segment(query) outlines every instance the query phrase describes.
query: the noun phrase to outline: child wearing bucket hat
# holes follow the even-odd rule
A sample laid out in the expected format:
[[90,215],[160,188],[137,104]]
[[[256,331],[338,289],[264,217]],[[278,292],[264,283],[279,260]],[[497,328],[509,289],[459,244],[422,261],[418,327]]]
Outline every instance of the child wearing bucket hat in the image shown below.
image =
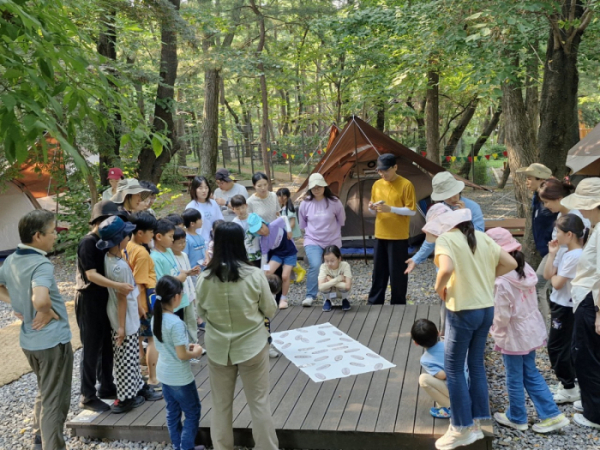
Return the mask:
[[545,381],[536,366],[535,360],[536,350],[546,344],[546,330],[544,320],[538,309],[536,292],[537,276],[534,270],[526,262],[519,242],[515,240],[510,232],[502,228],[492,228],[485,233],[490,237],[517,261],[518,265],[515,270],[496,278],[494,294],[494,316],[491,334],[495,342],[495,350],[502,353],[506,374],[506,382],[509,402],[509,406],[505,413],[495,412],[494,417],[499,424],[523,431],[528,429],[528,423],[525,396],[526,389],[535,407],[541,421],[533,426],[533,430],[539,433],[545,433],[557,430],[569,425],[569,421],[559,410]]
[[[144,382],[140,369],[139,362],[138,340],[140,325],[140,319],[138,313],[138,290],[136,286],[135,289],[127,294],[122,293],[113,288],[109,288],[109,298],[107,310],[112,330],[114,361],[114,372],[116,377],[117,397],[111,409],[113,413],[124,413],[143,404],[146,400],[153,401],[160,399],[162,395],[157,393]],[[126,283],[135,286],[132,270],[123,258],[123,252],[136,225],[129,222],[124,222],[119,216],[112,216],[102,222],[99,228],[100,239],[95,246],[102,250],[108,250],[105,256],[105,273],[107,278],[115,282]]]
[[578,209],[585,218],[589,219],[594,229],[584,248],[578,263],[576,275],[572,282],[571,294],[575,318],[573,340],[573,359],[581,393],[581,404],[575,403],[575,407],[578,413],[574,415],[574,420],[578,425],[600,429],[600,275],[600,208],[600,178],[595,177],[582,180],[578,185],[575,192],[562,200],[561,204],[570,209]]
[[431,195],[432,200],[438,202],[443,202],[453,210],[464,208],[471,210],[472,217],[472,221],[476,230],[481,231],[485,231],[485,224],[483,214],[481,208],[478,203],[463,196],[461,194],[465,187],[465,183],[456,179],[452,173],[445,171],[435,175],[432,180],[432,185],[433,191]]

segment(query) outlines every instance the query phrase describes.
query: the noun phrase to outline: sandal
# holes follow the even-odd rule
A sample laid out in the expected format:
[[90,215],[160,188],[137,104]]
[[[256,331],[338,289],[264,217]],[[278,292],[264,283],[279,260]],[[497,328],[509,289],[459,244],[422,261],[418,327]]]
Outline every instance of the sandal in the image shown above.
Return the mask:
[[449,419],[451,416],[451,412],[450,408],[441,407],[437,408],[433,406],[430,410],[430,414],[435,418],[442,419]]
[[281,299],[279,303],[279,309],[286,309],[288,308],[288,304],[287,300],[285,300]]

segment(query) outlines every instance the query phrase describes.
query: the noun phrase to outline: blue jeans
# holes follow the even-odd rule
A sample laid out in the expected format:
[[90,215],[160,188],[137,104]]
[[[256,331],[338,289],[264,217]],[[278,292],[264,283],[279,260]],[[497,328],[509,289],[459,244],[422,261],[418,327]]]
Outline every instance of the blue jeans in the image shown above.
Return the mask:
[[536,409],[539,418],[543,420],[557,416],[560,412],[546,383],[536,366],[535,359],[535,350],[526,355],[503,355],[504,362],[506,373],[506,382],[509,399],[509,407],[506,413],[508,419],[517,424],[527,424],[527,417],[524,388],[526,390]]
[[323,255],[324,249],[317,245],[309,245],[304,247],[307,259],[309,264],[309,268],[307,272],[306,281],[307,286],[306,297],[311,297],[316,300],[318,292],[318,276],[321,264],[323,263]]
[[[480,309],[455,311],[447,310],[444,365],[447,377],[447,381],[452,411],[451,423],[458,429],[474,425],[473,419],[490,419],[488,387],[484,363],[484,355],[487,336],[493,321],[494,307]],[[470,382],[468,386],[464,374],[464,368],[466,358],[469,372]]]
[[[195,382],[193,380],[190,384],[182,386],[170,386],[163,383],[163,394],[166,402],[167,420],[167,424],[170,437],[175,450],[193,450],[195,446],[195,440],[199,425],[201,413],[201,405]],[[182,413],[186,416],[183,425],[181,421]]]

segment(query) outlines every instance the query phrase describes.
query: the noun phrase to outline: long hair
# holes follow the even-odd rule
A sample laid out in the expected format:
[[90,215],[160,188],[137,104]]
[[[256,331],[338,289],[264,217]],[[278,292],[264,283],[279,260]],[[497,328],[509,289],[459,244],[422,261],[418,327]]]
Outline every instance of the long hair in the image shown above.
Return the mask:
[[163,341],[162,331],[163,311],[163,305],[171,305],[175,296],[183,292],[183,283],[174,277],[169,275],[164,275],[158,282],[155,289],[156,299],[153,309],[153,315],[154,319],[152,331],[154,335],[162,344]]
[[208,188],[208,193],[207,197],[205,201],[210,203],[210,199],[212,191],[210,184],[207,178],[203,176],[197,176],[193,178],[193,179],[190,185],[189,192],[191,199],[195,201],[199,201],[196,192],[198,188],[204,182]]
[[561,199],[570,195],[574,192],[575,188],[568,180],[561,181],[555,178],[549,178],[543,182],[540,188],[538,193],[540,198],[547,200],[557,200]]
[[257,172],[252,176],[251,180],[254,187],[260,180],[262,180],[269,181],[267,175],[262,172]]
[[584,243],[587,241],[589,230],[585,226],[581,218],[574,214],[567,214],[561,216],[556,222],[555,226],[563,232],[566,233],[571,232],[579,239]]
[[285,196],[287,199],[286,205],[285,207],[287,212],[295,213],[296,211],[295,207],[291,198],[291,194],[288,188],[279,188],[276,193],[277,197],[281,197]]
[[[332,192],[329,186],[325,186],[327,187],[324,187],[324,196],[326,200],[328,205],[329,200],[336,201],[340,200],[332,193]],[[307,192],[304,199],[306,201],[311,201],[314,199],[314,195],[313,195],[311,190],[307,190]]]
[[474,227],[472,221],[469,220],[458,224],[455,227],[463,233],[467,239],[467,242],[471,251],[474,254],[476,250],[477,244]]
[[525,260],[525,256],[521,251],[517,250],[514,251],[509,254],[516,260],[517,264],[518,264],[516,269],[515,270],[519,276],[520,279],[525,278],[525,274],[524,270],[526,262]]
[[231,222],[222,222],[214,231],[214,249],[213,256],[206,268],[207,274],[206,278],[211,278],[215,276],[222,282],[237,282],[240,278],[240,268],[244,265],[250,266],[247,257],[244,241],[244,231],[238,224]]

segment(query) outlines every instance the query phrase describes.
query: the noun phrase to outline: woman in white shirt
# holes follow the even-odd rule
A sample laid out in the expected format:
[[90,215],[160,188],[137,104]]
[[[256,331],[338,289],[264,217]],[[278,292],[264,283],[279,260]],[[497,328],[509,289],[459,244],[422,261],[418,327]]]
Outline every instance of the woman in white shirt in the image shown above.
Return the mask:
[[251,179],[256,192],[247,200],[248,209],[248,213],[254,213],[261,217],[265,222],[270,223],[274,221],[279,215],[280,208],[276,193],[269,191],[269,184],[267,176],[261,172],[256,172]]
[[200,212],[202,221],[202,226],[201,230],[198,230],[206,243],[210,241],[210,234],[213,224],[217,220],[223,220],[223,214],[218,204],[211,198],[211,189],[208,180],[203,176],[196,176],[192,181],[189,192],[190,193],[191,201],[186,205],[186,209],[191,208],[198,210]]
[[575,317],[572,349],[576,375],[578,379],[581,395],[581,402],[574,402],[574,408],[580,412],[574,415],[574,421],[582,426],[600,429],[600,262],[600,199],[600,178],[595,177],[582,180],[577,187],[575,193],[563,199],[561,204],[569,209],[578,209],[591,223],[594,228],[593,232],[585,246],[577,267],[577,273],[572,282],[571,295]]

